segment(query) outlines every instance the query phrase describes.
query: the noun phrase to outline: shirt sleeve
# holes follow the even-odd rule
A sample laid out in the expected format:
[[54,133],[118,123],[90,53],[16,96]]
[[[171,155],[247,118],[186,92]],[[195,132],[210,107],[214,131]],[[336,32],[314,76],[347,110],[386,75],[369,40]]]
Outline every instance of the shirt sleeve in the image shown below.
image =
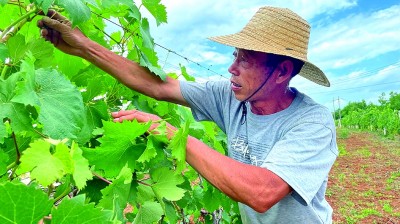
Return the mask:
[[225,118],[224,114],[228,101],[227,97],[231,94],[228,88],[227,82],[214,82],[210,81],[203,83],[190,82],[184,81],[180,81],[181,92],[184,98],[188,103],[192,111],[194,118],[198,121],[205,121],[203,120],[213,121],[225,132]]
[[337,156],[336,136],[335,131],[321,123],[307,122],[303,122],[290,129],[273,147],[261,166],[273,172],[279,176],[293,188],[293,195],[296,200],[303,199],[305,204],[310,204],[312,200],[320,189],[326,183],[329,172]]

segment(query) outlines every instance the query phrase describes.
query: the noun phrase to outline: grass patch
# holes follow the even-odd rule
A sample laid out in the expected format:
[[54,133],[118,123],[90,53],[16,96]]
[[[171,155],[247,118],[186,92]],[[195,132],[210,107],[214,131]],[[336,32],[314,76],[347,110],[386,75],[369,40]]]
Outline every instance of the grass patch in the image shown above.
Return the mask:
[[348,151],[347,153],[346,149],[344,145],[340,145],[338,146],[339,156],[344,156],[348,155]]
[[372,152],[367,148],[362,148],[358,150],[357,149],[357,153],[355,153],[363,158],[368,158],[372,156]]
[[337,128],[337,137],[340,139],[345,139],[349,138],[350,134],[350,130],[346,128]]
[[400,171],[395,171],[397,172],[392,172],[390,176],[386,181],[386,189],[389,190],[400,190]]

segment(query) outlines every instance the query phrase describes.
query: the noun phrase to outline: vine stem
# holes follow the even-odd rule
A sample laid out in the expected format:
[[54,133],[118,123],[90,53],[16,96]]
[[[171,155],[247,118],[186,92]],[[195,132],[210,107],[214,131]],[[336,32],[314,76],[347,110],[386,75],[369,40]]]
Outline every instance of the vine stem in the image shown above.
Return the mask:
[[9,67],[9,65],[7,64],[5,64],[2,70],[1,75],[0,77],[2,77],[0,78],[4,80]]
[[112,182],[101,176],[93,171],[92,170],[92,174],[101,180],[102,180],[107,183],[110,184],[112,184]]
[[12,132],[12,137],[15,145],[16,153],[17,157],[16,158],[16,162],[14,163],[19,164],[20,158],[21,156],[19,148],[17,142],[15,132]]
[[56,203],[69,194],[70,190],[67,188],[61,193],[63,194],[61,194],[57,197],[54,199],[54,203]]
[[138,180],[137,182],[141,184],[147,186],[151,186],[149,187],[153,186],[142,181]]
[[8,165],[6,169],[9,170],[10,170],[17,166],[18,165],[14,162],[12,163],[9,165]]
[[177,205],[176,202],[172,202],[173,205],[176,211],[177,211],[181,214],[182,218],[182,220],[183,224],[186,224],[185,215],[184,210]]
[[[13,22],[7,27],[4,30],[1,34],[0,37],[0,43],[4,43],[6,42],[8,38],[6,38],[12,28],[18,25],[18,23],[20,27],[21,26],[26,22],[31,15],[37,13],[38,9],[35,7],[33,7],[33,8],[24,15],[23,15]],[[22,24],[19,24],[20,22]]]

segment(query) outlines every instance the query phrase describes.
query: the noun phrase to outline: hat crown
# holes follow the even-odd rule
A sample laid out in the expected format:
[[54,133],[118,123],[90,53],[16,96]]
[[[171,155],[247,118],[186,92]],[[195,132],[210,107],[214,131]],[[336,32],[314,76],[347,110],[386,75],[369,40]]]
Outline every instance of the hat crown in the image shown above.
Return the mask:
[[259,9],[256,13],[241,31],[234,34],[212,37],[208,38],[214,41],[227,45],[242,49],[287,56],[304,61],[304,65],[299,74],[300,75],[318,84],[325,86],[330,86],[329,81],[323,72],[315,65],[308,61],[307,56],[308,45],[310,33],[310,26],[308,22],[292,11],[286,8],[279,8],[267,6]]
[[252,49],[252,50],[283,55],[289,56],[303,60],[307,60],[307,52],[310,33],[310,27],[308,22],[292,11],[286,8],[262,7],[256,13],[246,25],[241,32],[254,38],[266,44],[263,46],[257,46],[257,49]]

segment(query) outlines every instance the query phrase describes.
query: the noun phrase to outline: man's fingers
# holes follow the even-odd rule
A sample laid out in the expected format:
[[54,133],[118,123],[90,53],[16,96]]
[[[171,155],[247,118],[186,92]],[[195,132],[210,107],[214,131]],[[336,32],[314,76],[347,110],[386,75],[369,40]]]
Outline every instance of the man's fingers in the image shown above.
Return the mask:
[[52,19],[49,17],[43,17],[41,21],[42,21],[42,27],[46,27],[46,26],[53,29],[60,31],[62,31],[66,29],[70,29],[70,27],[66,24],[65,24],[58,20]]
[[135,113],[138,111],[136,110],[130,110],[124,111],[126,110],[120,110],[122,111],[114,112],[113,111],[112,116],[115,117],[119,117],[130,114]]
[[65,21],[69,20],[67,18],[63,16],[59,13],[53,10],[49,10],[47,14],[47,16],[53,19],[61,21]]

